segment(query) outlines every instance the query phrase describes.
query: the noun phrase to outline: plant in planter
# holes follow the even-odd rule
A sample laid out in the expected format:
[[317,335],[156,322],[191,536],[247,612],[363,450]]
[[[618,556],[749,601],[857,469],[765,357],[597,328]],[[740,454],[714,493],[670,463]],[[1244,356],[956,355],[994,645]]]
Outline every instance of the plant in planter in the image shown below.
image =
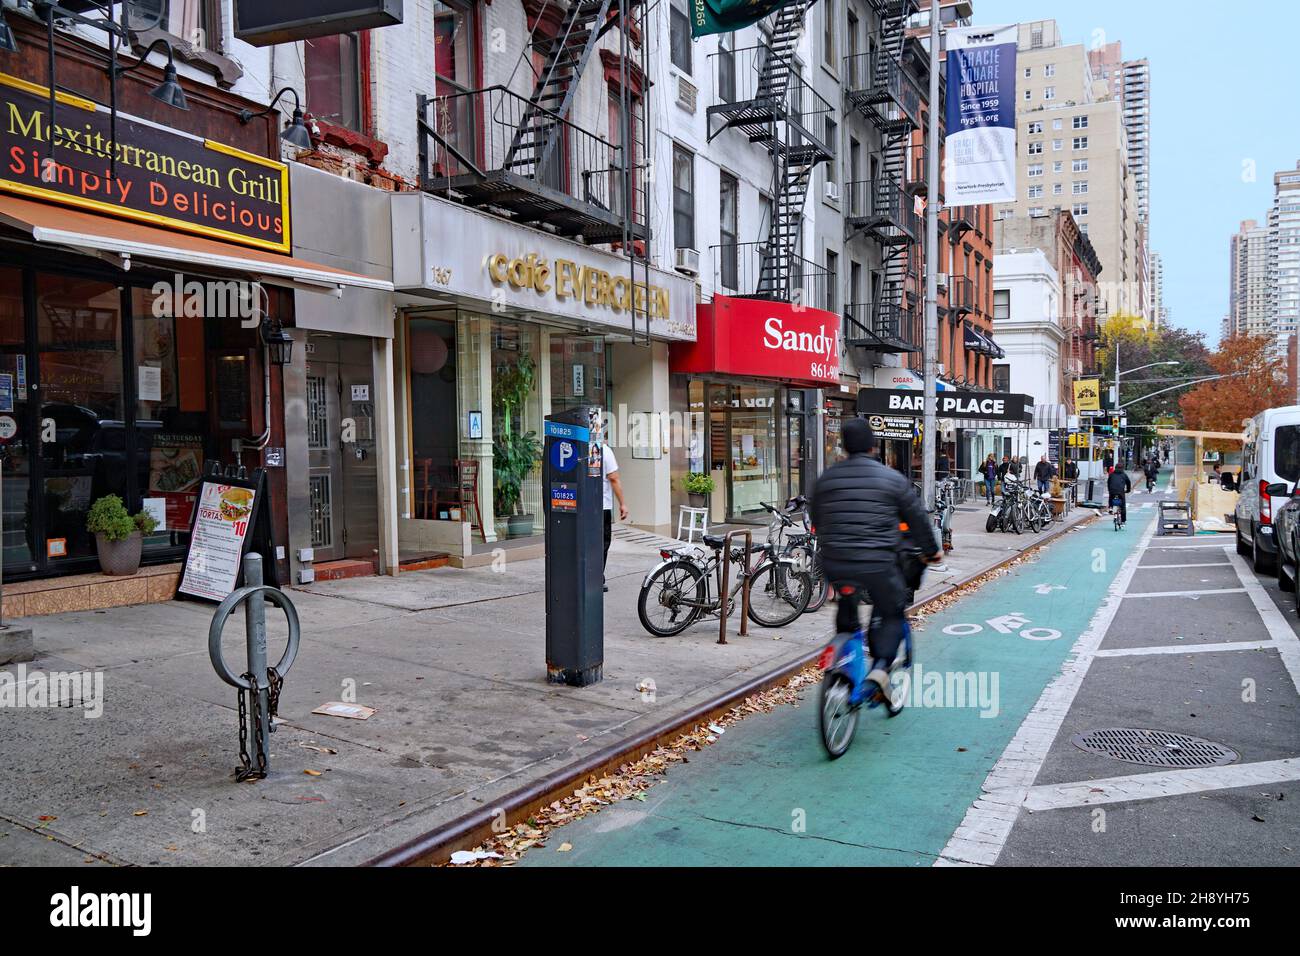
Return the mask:
[[708,497],[715,489],[715,481],[710,475],[702,473],[689,473],[683,479],[682,483],[684,490],[688,493],[691,506],[699,508],[706,507]]
[[494,471],[494,505],[497,515],[507,519],[507,536],[512,538],[531,535],[536,516],[522,513],[520,506],[524,482],[536,467],[540,459],[541,444],[534,431],[523,431],[522,409],[534,387],[537,366],[525,353],[514,366],[503,366],[496,369],[493,386],[493,399],[499,423],[494,439],[493,467]]
[[138,570],[141,560],[143,536],[151,534],[158,524],[152,516],[142,511],[134,516],[130,515],[119,496],[110,494],[96,500],[87,514],[86,529],[95,535],[99,561],[103,573],[110,575],[134,575]]

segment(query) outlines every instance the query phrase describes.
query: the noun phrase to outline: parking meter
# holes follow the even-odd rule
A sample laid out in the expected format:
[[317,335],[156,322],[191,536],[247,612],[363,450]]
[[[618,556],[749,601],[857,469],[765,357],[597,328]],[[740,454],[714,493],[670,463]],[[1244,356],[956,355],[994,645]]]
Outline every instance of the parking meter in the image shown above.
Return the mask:
[[603,679],[603,451],[600,443],[601,409],[595,406],[580,406],[547,416],[544,425],[543,500],[545,520],[546,656],[548,682],[583,687]]

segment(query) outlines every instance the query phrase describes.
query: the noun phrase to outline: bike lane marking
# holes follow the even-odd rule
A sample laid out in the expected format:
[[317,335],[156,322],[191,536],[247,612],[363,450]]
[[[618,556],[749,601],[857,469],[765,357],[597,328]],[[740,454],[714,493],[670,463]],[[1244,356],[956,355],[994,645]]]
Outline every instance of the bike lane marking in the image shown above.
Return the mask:
[[[878,711],[863,710],[854,747],[840,761],[828,761],[817,737],[818,684],[805,690],[801,705],[756,715],[729,727],[725,740],[689,756],[689,766],[676,766],[639,801],[623,801],[549,834],[549,846],[524,855],[522,865],[931,865],[980,795],[982,783],[1093,617],[1099,599],[1135,548],[1135,535],[1118,535],[1102,524],[1063,537],[1027,562],[929,617],[917,635],[917,662],[909,709],[892,721]],[[968,636],[944,635],[945,626],[978,621],[982,631]],[[927,706],[927,693],[939,703],[953,691],[975,706]],[[1045,580],[1066,587],[1041,596],[1034,589]],[[1038,628],[1060,632],[1060,640],[1043,640]],[[572,844],[570,852],[554,853],[561,841]],[[989,626],[989,621],[1002,621],[1008,632]]]
[[1112,624],[1134,574],[1157,528],[1154,519],[1109,585],[1105,596],[1088,626],[1076,642],[1058,677],[1049,683],[984,782],[984,794],[975,801],[947,843],[935,865],[993,865],[1003,849],[1020,814],[1022,806],[1054,742],[1092,662]]

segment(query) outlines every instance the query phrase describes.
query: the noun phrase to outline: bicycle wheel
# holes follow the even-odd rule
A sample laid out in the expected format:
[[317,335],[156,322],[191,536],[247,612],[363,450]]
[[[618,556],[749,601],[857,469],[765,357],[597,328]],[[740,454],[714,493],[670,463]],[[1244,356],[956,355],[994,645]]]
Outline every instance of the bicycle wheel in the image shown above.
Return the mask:
[[997,529],[999,522],[998,515],[990,513],[986,520],[986,533],[992,533]]
[[707,591],[703,572],[692,563],[682,560],[670,562],[659,568],[641,590],[638,601],[638,615],[644,628],[654,636],[667,637],[679,634],[692,624],[702,612],[701,604],[705,603]]
[[1018,535],[1022,533],[1021,514],[1021,509],[1018,507],[1014,507],[1009,510],[1006,521],[1006,529],[1011,532]]
[[754,573],[750,583],[749,616],[752,621],[764,627],[781,627],[790,624],[806,610],[813,591],[812,577],[805,572],[798,572],[786,565],[768,562]]
[[846,675],[832,671],[825,676],[821,685],[819,707],[819,723],[822,742],[831,760],[838,759],[849,749],[856,730],[858,709],[851,706],[852,686]]
[[830,592],[830,584],[816,554],[811,552],[805,545],[801,544],[788,549],[785,555],[794,562],[796,570],[806,571],[812,579],[812,593],[804,613],[815,613],[827,602]]

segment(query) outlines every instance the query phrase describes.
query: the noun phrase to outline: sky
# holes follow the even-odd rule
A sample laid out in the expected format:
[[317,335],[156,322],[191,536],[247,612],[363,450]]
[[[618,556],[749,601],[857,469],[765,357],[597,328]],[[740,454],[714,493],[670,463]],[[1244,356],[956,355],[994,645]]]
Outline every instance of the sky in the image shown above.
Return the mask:
[[1221,321],[1228,308],[1229,240],[1244,219],[1266,222],[1273,195],[1273,173],[1294,168],[1300,159],[1300,49],[1295,43],[1300,23],[1296,5],[1285,0],[1252,0],[1230,4],[1188,0],[974,0],[973,24],[992,25],[1056,18],[1065,44],[1122,41],[1124,58],[1151,60],[1151,250],[1162,254],[1165,264],[1164,294],[1171,324],[1204,333],[1209,346],[1217,343]]

